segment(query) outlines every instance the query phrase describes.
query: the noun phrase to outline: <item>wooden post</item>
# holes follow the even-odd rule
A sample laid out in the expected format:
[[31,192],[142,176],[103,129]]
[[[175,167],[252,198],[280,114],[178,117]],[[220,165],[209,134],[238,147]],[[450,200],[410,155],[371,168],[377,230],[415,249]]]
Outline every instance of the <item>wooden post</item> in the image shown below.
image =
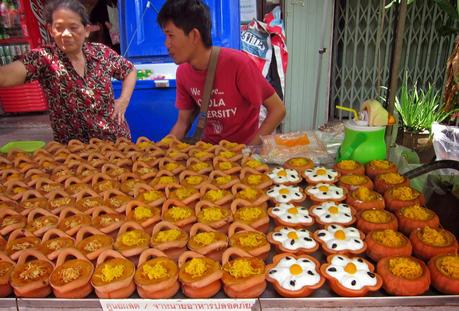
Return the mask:
[[[407,0],[401,0],[398,9],[397,24],[395,36],[395,43],[393,47],[391,61],[390,75],[388,95],[386,100],[387,104],[387,109],[389,114],[393,115],[394,111],[395,96],[396,96],[398,88],[398,79],[401,56],[403,45],[403,41],[405,26],[407,10]],[[386,144],[390,147],[389,143],[393,135],[393,126],[388,126],[386,130]]]

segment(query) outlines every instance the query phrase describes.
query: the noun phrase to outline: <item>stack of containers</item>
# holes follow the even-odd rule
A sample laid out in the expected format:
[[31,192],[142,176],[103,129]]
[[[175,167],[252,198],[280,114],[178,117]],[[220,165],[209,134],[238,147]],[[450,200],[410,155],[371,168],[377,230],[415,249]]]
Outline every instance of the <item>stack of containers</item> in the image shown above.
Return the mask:
[[[157,141],[167,135],[175,122],[178,112],[175,106],[176,83],[175,76],[177,66],[172,61],[164,44],[165,36],[156,21],[157,14],[166,0],[153,1],[140,0],[136,1],[118,1],[120,20],[121,50],[123,55],[135,64],[138,74],[138,80],[126,114],[126,118],[130,128],[133,141],[141,136],[145,136],[152,140]],[[213,45],[240,49],[240,23],[239,0],[205,0],[211,11],[212,25],[212,35]],[[121,94],[121,81],[113,81],[115,98]]]

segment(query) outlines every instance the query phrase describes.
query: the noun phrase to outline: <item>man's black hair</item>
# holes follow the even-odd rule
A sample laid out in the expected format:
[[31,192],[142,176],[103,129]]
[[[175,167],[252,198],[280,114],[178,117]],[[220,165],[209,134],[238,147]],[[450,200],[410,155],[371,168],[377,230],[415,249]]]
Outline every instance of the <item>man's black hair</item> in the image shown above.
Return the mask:
[[211,29],[212,25],[209,8],[202,0],[167,0],[164,4],[159,13],[157,18],[157,22],[163,29],[168,22],[172,22],[177,28],[182,29],[187,36],[195,27],[200,32],[203,43],[206,47],[211,47],[212,45]]
[[52,21],[52,16],[55,11],[60,9],[64,9],[72,11],[77,14],[81,17],[81,21],[84,26],[90,25],[89,17],[86,9],[82,3],[76,0],[54,0],[47,3],[45,7],[45,19],[48,24],[52,24],[53,20]]

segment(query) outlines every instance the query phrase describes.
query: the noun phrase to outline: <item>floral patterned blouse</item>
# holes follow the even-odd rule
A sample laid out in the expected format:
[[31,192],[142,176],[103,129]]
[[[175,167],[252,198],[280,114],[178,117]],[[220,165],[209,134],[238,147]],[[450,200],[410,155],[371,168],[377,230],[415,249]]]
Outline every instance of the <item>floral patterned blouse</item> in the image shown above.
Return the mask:
[[37,80],[39,81],[47,97],[50,111],[50,119],[54,134],[54,139],[59,142],[66,143],[72,139],[77,139],[83,142],[87,142],[93,137],[105,140],[115,140],[120,137],[130,138],[130,132],[126,122],[120,123],[111,117],[114,110],[114,97],[111,82],[112,77],[122,81],[134,69],[134,65],[106,46],[98,43],[84,43],[82,50],[86,58],[86,69],[84,79],[78,74],[67,57],[56,45],[52,45],[30,51],[22,56],[19,60],[25,65],[27,72],[26,81]]

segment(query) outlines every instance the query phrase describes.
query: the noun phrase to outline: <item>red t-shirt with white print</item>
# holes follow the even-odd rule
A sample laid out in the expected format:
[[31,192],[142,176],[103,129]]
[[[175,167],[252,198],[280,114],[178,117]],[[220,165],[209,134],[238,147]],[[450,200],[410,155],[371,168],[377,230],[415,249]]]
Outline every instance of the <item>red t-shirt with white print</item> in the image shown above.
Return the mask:
[[[245,54],[239,51],[227,48],[221,48],[217,63],[217,67],[207,115],[207,123],[204,133],[203,140],[215,144],[224,139],[232,142],[249,143],[254,137],[258,129],[260,107],[264,101],[276,92],[262,75],[252,60]],[[176,108],[190,110],[196,104],[200,105],[202,99],[207,70],[201,71],[194,69],[190,64],[186,63],[178,66],[176,77],[177,92],[176,99]]]

